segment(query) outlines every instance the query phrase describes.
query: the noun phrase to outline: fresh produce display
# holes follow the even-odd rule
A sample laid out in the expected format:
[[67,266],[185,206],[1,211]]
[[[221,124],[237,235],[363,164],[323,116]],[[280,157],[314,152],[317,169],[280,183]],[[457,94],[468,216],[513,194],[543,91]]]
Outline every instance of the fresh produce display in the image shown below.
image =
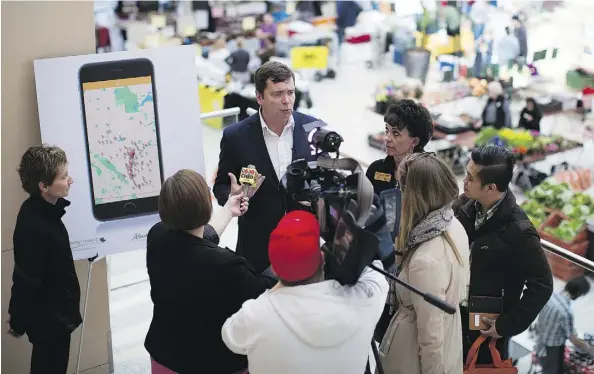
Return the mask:
[[489,144],[507,148],[513,152],[520,155],[544,155],[558,152],[577,147],[579,144],[559,136],[540,136],[537,132],[520,129],[515,129],[505,128],[498,130],[492,127],[487,127],[478,132],[475,142],[475,146],[489,145]]
[[524,201],[521,206],[533,224],[537,227],[541,226],[548,216],[553,211],[560,211],[563,218],[557,227],[550,226],[544,227],[545,232],[565,242],[570,242],[583,230],[584,226],[590,217],[594,216],[594,199],[589,195],[581,192],[573,193],[568,183],[556,183],[554,180],[548,179],[527,193],[528,200]]
[[545,209],[545,208],[542,204],[534,200],[527,200],[521,204],[521,207],[527,215],[529,219],[535,227],[539,227],[544,221],[549,213]]
[[571,200],[573,194],[567,183],[556,183],[550,180],[546,180],[527,193],[527,197],[546,208],[555,210],[559,210],[563,208],[565,204]]
[[568,183],[573,191],[582,191],[587,189],[592,186],[592,173],[590,169],[586,168],[580,168],[572,170],[566,170],[557,172],[554,176],[557,181],[562,182]]
[[584,223],[583,221],[576,219],[568,219],[566,220],[562,220],[560,224],[556,227],[545,227],[544,231],[552,235],[557,238],[566,242],[571,242],[579,234],[583,227]]

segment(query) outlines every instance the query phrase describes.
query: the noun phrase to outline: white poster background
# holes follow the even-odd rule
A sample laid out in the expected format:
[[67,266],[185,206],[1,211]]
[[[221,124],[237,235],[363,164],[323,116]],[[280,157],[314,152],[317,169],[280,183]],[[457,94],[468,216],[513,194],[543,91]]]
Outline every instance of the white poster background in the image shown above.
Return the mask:
[[159,221],[158,214],[127,218],[104,222],[95,219],[92,212],[92,201],[81,99],[78,74],[81,66],[88,63],[144,58],[150,59],[154,66],[155,94],[158,114],[164,178],[167,178],[179,170],[185,168],[195,170],[204,176],[205,172],[195,58],[195,46],[177,46],[146,50],[140,50],[36,60],[34,64],[41,137],[44,143],[61,147],[66,152],[69,163],[69,173],[74,181],[67,198],[72,204],[67,208],[63,220],[69,233],[74,259],[90,258],[97,254],[101,256],[146,248],[146,236],[150,228]]

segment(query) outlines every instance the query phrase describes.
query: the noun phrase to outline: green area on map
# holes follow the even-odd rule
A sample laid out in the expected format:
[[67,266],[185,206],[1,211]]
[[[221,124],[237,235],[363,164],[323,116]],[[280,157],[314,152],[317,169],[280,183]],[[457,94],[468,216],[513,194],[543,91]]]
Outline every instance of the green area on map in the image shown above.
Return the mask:
[[126,113],[134,113],[139,112],[138,96],[131,91],[128,87],[124,86],[125,87],[118,87],[114,89],[115,98],[116,102],[116,105],[122,106],[123,104]]

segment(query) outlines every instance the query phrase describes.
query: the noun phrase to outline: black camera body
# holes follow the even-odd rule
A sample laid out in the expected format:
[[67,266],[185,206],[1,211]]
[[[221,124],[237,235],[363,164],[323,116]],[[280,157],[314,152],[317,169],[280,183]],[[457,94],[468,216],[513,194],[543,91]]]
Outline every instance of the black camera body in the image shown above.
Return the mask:
[[[355,284],[363,271],[378,255],[379,239],[375,232],[377,220],[385,222],[383,210],[378,198],[374,198],[373,187],[357,161],[349,158],[339,158],[339,148],[343,138],[337,133],[320,128],[311,130],[309,141],[317,156],[316,161],[297,160],[288,166],[285,174],[281,180],[289,207],[312,212],[319,219],[321,236],[325,243],[322,248],[326,254],[327,275],[343,284]],[[336,158],[332,158],[327,155],[336,151]]]

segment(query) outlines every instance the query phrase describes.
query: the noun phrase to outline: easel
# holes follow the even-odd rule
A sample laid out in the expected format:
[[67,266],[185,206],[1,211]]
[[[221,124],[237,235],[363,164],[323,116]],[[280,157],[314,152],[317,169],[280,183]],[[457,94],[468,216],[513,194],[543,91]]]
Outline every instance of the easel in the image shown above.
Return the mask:
[[92,269],[94,261],[99,257],[99,253],[87,259],[88,263],[87,285],[86,288],[85,293],[84,306],[82,316],[81,333],[80,337],[78,353],[76,369],[76,374],[79,374],[80,370],[80,365],[82,349],[86,317],[87,308],[89,292],[91,281]]

